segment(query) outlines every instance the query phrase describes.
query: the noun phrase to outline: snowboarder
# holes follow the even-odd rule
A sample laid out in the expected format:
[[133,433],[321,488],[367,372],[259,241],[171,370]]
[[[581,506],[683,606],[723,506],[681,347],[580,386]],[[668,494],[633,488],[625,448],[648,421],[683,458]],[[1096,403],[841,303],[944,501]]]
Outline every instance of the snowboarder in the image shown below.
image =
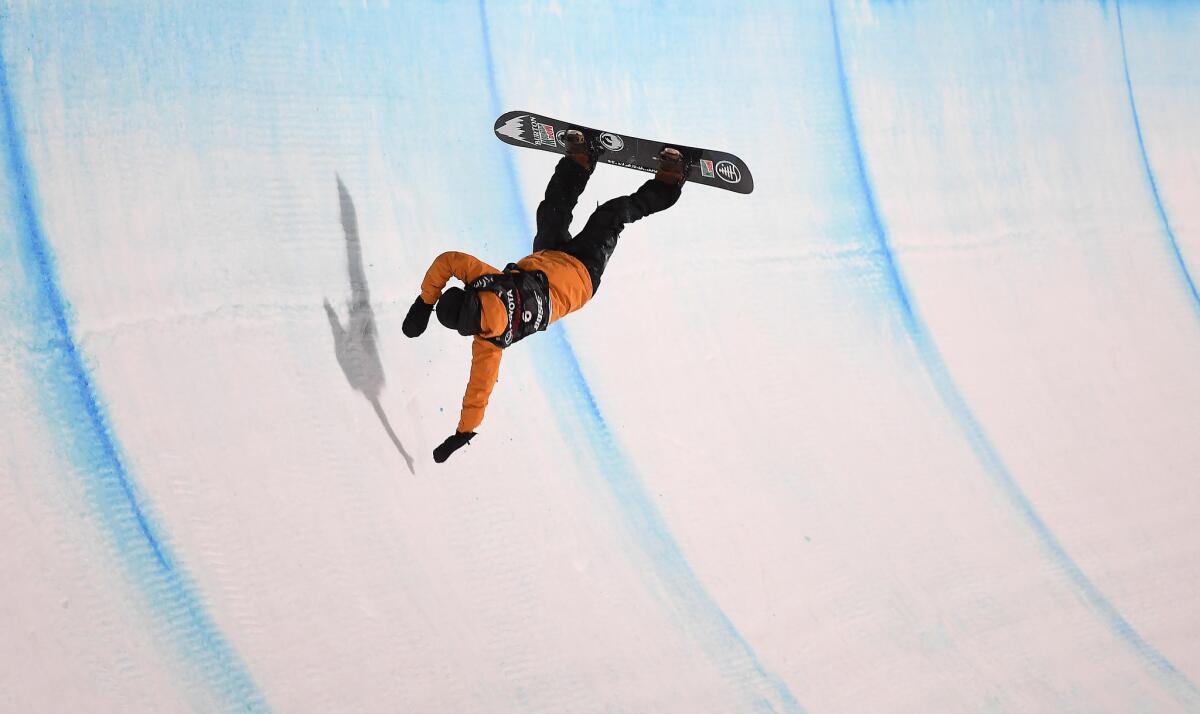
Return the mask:
[[[435,305],[439,322],[462,335],[472,337],[472,364],[457,430],[433,451],[435,462],[441,463],[475,436],[497,378],[503,349],[582,307],[596,294],[605,268],[625,225],[672,206],[679,199],[686,169],[681,151],[668,147],[661,150],[657,173],[634,193],[607,201],[594,210],[582,231],[572,239],[569,232],[573,210],[595,167],[597,157],[604,149],[598,142],[589,142],[579,130],[565,132],[566,154],[557,164],[536,214],[537,227],[532,254],[499,270],[470,255],[452,251],[438,255],[428,270],[421,285],[421,292],[407,313],[402,330],[408,338],[423,334]],[[451,276],[463,282],[465,288],[444,289]]]

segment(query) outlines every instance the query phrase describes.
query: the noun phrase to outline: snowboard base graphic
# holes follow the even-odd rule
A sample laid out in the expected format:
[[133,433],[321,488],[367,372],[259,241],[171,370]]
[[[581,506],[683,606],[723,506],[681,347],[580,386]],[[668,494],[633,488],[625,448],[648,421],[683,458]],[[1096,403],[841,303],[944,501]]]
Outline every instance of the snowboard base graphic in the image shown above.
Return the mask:
[[583,132],[590,144],[601,149],[596,161],[654,173],[658,167],[658,154],[664,147],[671,146],[683,153],[686,168],[685,177],[688,182],[745,194],[753,191],[753,179],[749,169],[741,159],[731,153],[682,145],[675,143],[643,139],[626,134],[590,128],[525,111],[509,111],[496,120],[494,128],[497,138],[511,145],[565,154],[564,133],[570,129],[577,129]]

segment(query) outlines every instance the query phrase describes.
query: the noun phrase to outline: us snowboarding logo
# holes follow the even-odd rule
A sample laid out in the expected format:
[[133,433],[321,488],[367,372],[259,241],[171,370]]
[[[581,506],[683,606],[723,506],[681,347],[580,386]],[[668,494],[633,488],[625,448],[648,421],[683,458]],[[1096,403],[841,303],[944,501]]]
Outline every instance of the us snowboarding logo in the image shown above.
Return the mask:
[[701,159],[700,162],[701,176],[707,178],[715,178],[713,162],[711,160]]
[[739,183],[741,180],[741,172],[736,166],[727,160],[724,160],[716,164],[715,170],[718,176],[723,180],[729,183]]
[[607,150],[615,152],[621,151],[624,147],[624,141],[620,136],[606,132],[600,135],[600,141]]
[[551,125],[542,123],[528,115],[521,115],[508,120],[503,126],[496,129],[497,133],[525,143],[540,145],[556,146],[555,131]]

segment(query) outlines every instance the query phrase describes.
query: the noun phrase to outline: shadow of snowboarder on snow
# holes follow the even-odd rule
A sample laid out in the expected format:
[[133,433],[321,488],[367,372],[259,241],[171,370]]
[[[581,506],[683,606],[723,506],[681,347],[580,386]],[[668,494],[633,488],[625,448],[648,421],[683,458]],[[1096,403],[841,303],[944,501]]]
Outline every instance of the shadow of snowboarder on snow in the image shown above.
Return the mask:
[[386,382],[376,343],[376,327],[364,270],[355,209],[351,198],[339,176],[337,182],[342,226],[344,230],[352,295],[349,304],[349,322],[345,327],[327,298],[323,303],[333,335],[336,358],[353,389],[360,391],[371,404],[389,437],[405,461],[410,471],[415,474],[414,460],[405,449],[392,428],[379,400],[379,396]]

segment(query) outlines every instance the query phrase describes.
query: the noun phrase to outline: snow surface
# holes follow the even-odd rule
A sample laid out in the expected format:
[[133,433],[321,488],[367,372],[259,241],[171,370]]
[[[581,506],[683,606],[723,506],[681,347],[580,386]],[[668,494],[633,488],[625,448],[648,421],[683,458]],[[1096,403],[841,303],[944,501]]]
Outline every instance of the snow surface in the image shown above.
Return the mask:
[[[288,712],[1200,712],[1200,138],[1200,4],[1180,2],[864,2],[690,3],[492,2],[91,4],[12,1],[0,13],[3,229],[0,233],[0,712],[265,711]],[[441,466],[429,454],[453,430],[470,360],[466,341],[434,324],[420,340],[404,339],[399,326],[431,259],[454,248],[499,265],[527,254],[534,209],[555,158],[506,146],[492,136],[492,120],[505,109],[529,109],[603,128],[733,151],[753,168],[757,190],[748,197],[691,185],[675,208],[628,228],[593,304],[508,353],[480,437]],[[575,214],[578,228],[596,202],[634,189],[645,175],[601,166]]]

